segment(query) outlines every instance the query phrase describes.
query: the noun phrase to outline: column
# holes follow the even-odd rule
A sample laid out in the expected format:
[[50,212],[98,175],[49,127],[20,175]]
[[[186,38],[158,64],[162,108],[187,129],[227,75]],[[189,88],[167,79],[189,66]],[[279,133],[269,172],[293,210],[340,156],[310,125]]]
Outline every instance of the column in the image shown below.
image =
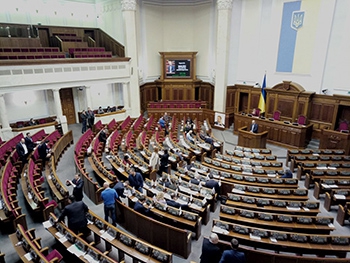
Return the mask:
[[130,63],[130,81],[128,89],[130,94],[132,94],[133,103],[130,109],[130,114],[133,118],[139,116],[140,112],[140,92],[139,88],[138,65],[138,58],[137,45],[138,41],[136,31],[136,0],[121,0],[124,24],[125,46],[125,56],[131,58]]
[[225,112],[226,108],[227,77],[228,71],[228,60],[229,40],[230,36],[229,32],[230,26],[233,0],[217,0],[218,17],[216,47],[216,65],[215,70],[216,74],[215,79],[214,107],[214,111]]
[[62,130],[64,134],[68,132],[67,118],[63,115],[61,101],[59,91],[60,89],[58,88],[56,89],[52,89],[53,93],[55,108],[57,119],[61,125],[62,129]]
[[132,113],[130,105],[131,105],[130,101],[130,97],[129,90],[130,92],[130,87],[129,83],[122,83],[123,91],[123,98],[124,108],[126,111],[126,115],[131,115]]
[[89,86],[85,86],[85,91],[87,103],[87,107],[90,107],[93,111],[92,102],[91,91],[91,87]]
[[12,138],[13,136],[12,130],[11,128],[8,120],[6,107],[4,98],[4,94],[0,94],[0,122],[2,126],[1,130],[0,131],[0,135],[2,140],[6,140],[6,141]]

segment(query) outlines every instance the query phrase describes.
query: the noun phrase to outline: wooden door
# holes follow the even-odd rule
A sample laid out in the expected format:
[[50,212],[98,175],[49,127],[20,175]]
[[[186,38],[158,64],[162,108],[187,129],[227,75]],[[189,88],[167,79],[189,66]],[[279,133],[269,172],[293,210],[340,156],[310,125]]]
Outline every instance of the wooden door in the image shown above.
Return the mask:
[[40,40],[41,46],[44,47],[50,47],[49,34],[49,30],[46,28],[38,28],[38,32]]
[[72,88],[63,88],[65,89],[60,89],[60,96],[62,109],[63,115],[65,115],[67,119],[67,124],[75,124],[76,122],[76,117],[74,104],[73,93]]

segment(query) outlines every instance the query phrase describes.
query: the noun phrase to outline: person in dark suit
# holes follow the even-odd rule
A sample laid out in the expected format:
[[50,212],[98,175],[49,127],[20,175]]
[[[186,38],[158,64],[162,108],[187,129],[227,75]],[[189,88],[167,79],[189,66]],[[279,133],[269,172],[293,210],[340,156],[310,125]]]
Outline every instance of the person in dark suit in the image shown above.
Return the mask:
[[73,232],[77,234],[81,233],[86,234],[88,233],[87,224],[86,213],[88,212],[88,208],[84,202],[82,201],[76,201],[74,196],[72,194],[68,199],[69,203],[63,210],[57,221],[64,221],[65,216],[66,217],[68,218],[68,228],[72,230]]
[[129,182],[127,181],[123,182],[118,180],[116,184],[115,184],[113,188],[115,189],[118,195],[119,200],[121,198],[119,197],[125,198],[126,196],[124,194],[125,186],[129,185]]
[[93,129],[93,127],[95,120],[95,115],[93,111],[92,111],[90,107],[89,106],[87,113],[87,127]]
[[99,141],[105,144],[107,140],[108,129],[106,128],[104,128],[99,134]]
[[177,200],[177,196],[172,192],[170,195],[170,199],[166,200],[167,205],[170,206],[177,208],[180,208],[185,210],[189,210],[188,204],[181,204],[176,201]]
[[209,177],[204,184],[205,187],[212,189],[214,188],[215,192],[219,197],[220,193],[220,186],[217,180],[214,180],[212,175],[210,173]]
[[143,205],[145,205],[145,197],[143,196],[142,195],[134,205],[134,210],[144,215],[149,216],[150,214],[150,209],[153,207],[151,206],[148,208],[147,208]]
[[163,172],[168,173],[169,161],[169,156],[168,149],[165,149],[163,154],[160,159],[160,167],[159,172],[161,176]]
[[72,180],[67,180],[66,183],[68,185],[72,185],[73,187],[73,196],[74,196],[76,201],[81,201],[83,198],[83,190],[84,182],[81,178],[80,174],[75,174],[74,179]]
[[35,119],[31,118],[28,123],[29,126],[32,126],[37,125],[37,122],[33,120]]
[[238,240],[234,238],[233,238],[230,243],[231,243],[231,248],[233,248],[229,250],[225,250],[223,253],[219,263],[245,263],[246,261],[245,254],[242,252],[237,251],[239,244]]
[[258,124],[255,123],[255,120],[252,120],[252,123],[250,127],[250,132],[255,133],[259,132],[258,131]]
[[293,173],[288,169],[286,169],[284,175],[280,178],[292,178],[293,177]]
[[42,169],[45,169],[46,161],[48,159],[51,157],[51,150],[48,146],[48,140],[43,141],[38,147],[38,150],[39,156],[42,161]]
[[215,233],[211,233],[211,234],[208,239],[206,238],[203,239],[202,249],[202,253],[200,259],[200,263],[217,263],[220,261],[221,255],[221,251],[217,244],[219,240],[218,235]]
[[142,193],[143,191],[143,183],[144,183],[142,175],[140,173],[136,172],[134,168],[132,168],[131,167],[130,172],[128,179],[130,186],[135,188],[135,190],[137,190]]
[[87,111],[83,110],[80,116],[81,117],[82,125],[82,133],[85,133],[87,129],[87,121],[88,117],[86,112]]
[[28,152],[29,154],[27,147],[25,143],[25,139],[23,137],[18,144],[17,142],[16,149],[16,151],[22,163],[22,165],[26,163],[27,163]]
[[195,178],[190,179],[190,183],[197,185],[201,184],[200,183],[200,176],[197,172],[194,177]]
[[28,155],[29,154],[34,151],[34,150],[37,145],[33,140],[29,131],[28,133],[27,131],[25,139],[25,143],[27,147],[28,151]]

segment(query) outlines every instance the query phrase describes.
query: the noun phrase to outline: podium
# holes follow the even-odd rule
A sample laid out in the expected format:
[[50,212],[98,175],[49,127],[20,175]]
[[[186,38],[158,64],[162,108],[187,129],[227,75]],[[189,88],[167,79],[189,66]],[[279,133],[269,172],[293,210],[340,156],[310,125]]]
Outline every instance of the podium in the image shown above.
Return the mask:
[[260,133],[253,133],[249,131],[248,130],[247,126],[244,126],[238,129],[238,146],[246,147],[251,148],[266,148],[266,143],[268,132],[269,131],[264,131]]
[[341,149],[345,150],[345,154],[348,155],[350,154],[350,133],[344,133],[337,131],[325,129],[323,129],[321,133],[320,143],[319,148],[322,149]]

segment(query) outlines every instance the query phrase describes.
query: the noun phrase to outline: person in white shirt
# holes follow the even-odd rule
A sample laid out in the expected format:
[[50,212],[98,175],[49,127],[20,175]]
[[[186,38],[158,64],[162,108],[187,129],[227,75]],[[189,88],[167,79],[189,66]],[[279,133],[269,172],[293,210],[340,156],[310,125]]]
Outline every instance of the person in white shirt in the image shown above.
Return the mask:
[[152,153],[152,154],[149,161],[149,166],[153,169],[151,170],[155,170],[158,171],[159,169],[160,163],[160,159],[158,153],[158,149],[159,148],[155,147],[153,152]]

